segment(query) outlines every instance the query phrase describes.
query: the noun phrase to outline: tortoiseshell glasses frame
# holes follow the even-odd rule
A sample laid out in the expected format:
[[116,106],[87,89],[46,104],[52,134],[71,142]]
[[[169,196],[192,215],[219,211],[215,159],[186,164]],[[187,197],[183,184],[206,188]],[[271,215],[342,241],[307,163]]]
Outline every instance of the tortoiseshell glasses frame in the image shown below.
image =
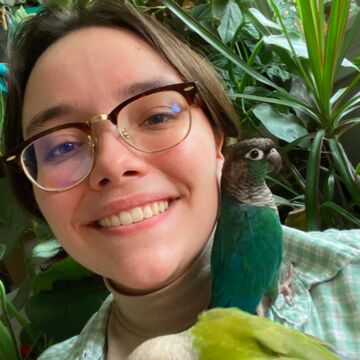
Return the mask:
[[13,170],[24,172],[32,183],[43,190],[52,191],[64,191],[77,185],[87,177],[93,168],[95,155],[96,141],[92,134],[92,126],[101,121],[107,120],[116,126],[121,140],[141,152],[152,153],[163,151],[175,146],[184,140],[190,132],[192,123],[190,107],[195,101],[197,90],[195,82],[187,82],[168,85],[149,90],[131,97],[122,102],[107,114],[99,114],[92,117],[87,122],[73,122],[60,125],[41,132],[31,137],[18,145],[2,157],[3,164]]

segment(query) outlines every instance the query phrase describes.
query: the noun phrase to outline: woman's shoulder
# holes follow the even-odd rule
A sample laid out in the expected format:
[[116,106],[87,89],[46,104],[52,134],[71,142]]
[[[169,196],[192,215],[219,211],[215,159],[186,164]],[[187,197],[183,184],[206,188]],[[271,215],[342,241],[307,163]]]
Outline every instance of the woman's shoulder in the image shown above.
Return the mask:
[[105,359],[106,332],[113,296],[109,295],[100,308],[89,320],[79,335],[73,337],[67,340],[52,346],[45,351],[37,360],[78,360],[82,359],[91,360],[98,360]]

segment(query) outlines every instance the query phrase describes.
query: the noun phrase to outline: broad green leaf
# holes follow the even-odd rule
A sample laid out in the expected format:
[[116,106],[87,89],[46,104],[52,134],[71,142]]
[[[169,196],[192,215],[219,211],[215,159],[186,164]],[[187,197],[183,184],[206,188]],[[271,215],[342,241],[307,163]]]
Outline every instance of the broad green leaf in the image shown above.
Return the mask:
[[238,36],[233,39],[245,41],[249,39],[252,41],[259,41],[261,36],[260,35],[259,33],[252,23],[246,21],[242,27],[238,29],[240,30],[240,31]]
[[47,338],[57,342],[67,339],[79,333],[88,320],[99,308],[108,294],[102,278],[93,276],[77,281],[68,281],[56,282],[52,292],[41,291],[30,298],[26,308],[26,313],[33,326],[42,332],[46,334]]
[[281,26],[265,17],[258,9],[254,8],[250,8],[249,10],[251,13],[263,26],[274,29],[279,30],[281,29]]
[[[304,41],[296,34],[291,33],[289,36],[292,44],[297,56],[305,58],[308,58],[308,55],[306,45]],[[291,49],[289,44],[285,36],[283,35],[270,35],[268,36],[264,36],[264,42],[269,45],[272,45],[280,47],[285,49],[291,53]]]
[[32,225],[30,217],[20,206],[13,195],[8,182],[6,178],[0,178],[0,197],[1,201],[0,212],[0,243],[3,243],[6,247],[6,251],[5,256],[12,250],[15,245],[19,243],[26,232],[27,232],[31,229]]
[[193,17],[200,23],[204,26],[208,28],[210,27],[211,29],[211,25],[213,20],[211,11],[208,5],[204,4],[200,4],[193,7],[188,10],[192,17]]
[[258,19],[253,13],[245,4],[243,1],[237,1],[244,15],[248,21],[245,22],[249,24],[250,24],[262,35],[267,35],[271,33],[269,29],[262,24],[262,21],[258,20]]
[[[297,34],[291,33],[289,36],[293,47],[297,56],[303,58],[307,59],[309,58],[307,46],[306,44]],[[264,36],[264,42],[269,45],[277,46],[287,50],[287,51],[291,52],[291,48],[285,36],[283,35],[270,35],[268,36]],[[347,59],[343,59],[341,65],[344,67],[350,67],[358,71],[358,67],[353,63]]]
[[262,103],[256,106],[253,110],[254,115],[260,120],[263,125],[270,133],[278,138],[290,143],[291,142],[299,138],[308,134],[307,130],[302,126],[298,122],[297,118],[293,115],[289,113],[287,114],[281,113],[274,109],[271,105]]
[[243,17],[240,8],[234,0],[229,0],[227,3],[222,16],[220,20],[220,24],[217,30],[222,40],[225,44],[229,43],[233,38],[238,28],[243,21]]
[[282,20],[288,32],[299,32],[299,17],[297,9],[292,2],[288,1],[278,0],[274,0],[274,2],[282,18]]
[[47,258],[51,258],[53,257],[60,252],[62,248],[59,242],[55,239],[50,239],[38,244],[33,248],[32,252],[32,256],[34,257]]
[[36,275],[33,279],[32,283],[32,287],[35,293],[42,291],[51,291],[55,282],[62,280],[79,280],[88,277],[92,275],[92,273],[74,260],[70,257],[65,258],[47,270]]
[[230,0],[212,0],[211,3],[211,7],[212,15],[215,20],[220,20],[223,16],[226,10],[228,4]]

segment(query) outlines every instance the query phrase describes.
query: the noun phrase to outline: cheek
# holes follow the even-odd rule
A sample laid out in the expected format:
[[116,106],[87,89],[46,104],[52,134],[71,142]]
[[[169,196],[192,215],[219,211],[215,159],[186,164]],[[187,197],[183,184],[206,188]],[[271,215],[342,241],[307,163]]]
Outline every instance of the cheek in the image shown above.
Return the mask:
[[80,201],[79,198],[79,194],[74,190],[60,193],[41,191],[43,190],[34,189],[35,198],[46,220],[57,238],[66,249],[66,241],[70,236],[73,228],[72,223],[73,216]]
[[170,180],[180,185],[188,196],[187,200],[189,203],[194,221],[204,226],[204,232],[208,228],[212,226],[218,210],[218,187],[222,165],[221,159],[219,159],[214,137],[210,129],[205,128],[203,131],[194,132],[193,136],[186,140],[171,152],[170,151],[164,163],[169,167],[162,172],[173,177]]

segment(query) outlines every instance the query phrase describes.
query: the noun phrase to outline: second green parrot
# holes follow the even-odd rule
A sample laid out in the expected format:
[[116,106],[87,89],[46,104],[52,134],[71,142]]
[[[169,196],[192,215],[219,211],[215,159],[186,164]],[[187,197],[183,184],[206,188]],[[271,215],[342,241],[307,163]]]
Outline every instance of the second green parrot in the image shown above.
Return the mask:
[[273,322],[262,317],[252,315],[235,308],[215,308],[201,314],[196,324],[187,331],[178,334],[166,335],[151,339],[143,343],[130,354],[127,360],[273,360],[277,359],[288,360],[347,360],[335,354],[328,345],[317,339],[285,326]]

